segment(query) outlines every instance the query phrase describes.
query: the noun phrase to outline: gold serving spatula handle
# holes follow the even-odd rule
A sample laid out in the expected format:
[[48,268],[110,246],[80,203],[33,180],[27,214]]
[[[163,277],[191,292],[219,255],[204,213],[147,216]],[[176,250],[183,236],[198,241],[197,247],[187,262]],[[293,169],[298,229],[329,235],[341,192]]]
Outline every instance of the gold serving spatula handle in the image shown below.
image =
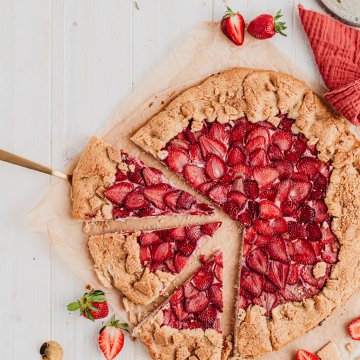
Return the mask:
[[0,149],[0,160],[20,166],[40,172],[55,176],[61,178],[70,182],[71,184],[72,179],[72,175],[67,174],[62,172],[48,167],[37,163],[27,159],[11,153]]

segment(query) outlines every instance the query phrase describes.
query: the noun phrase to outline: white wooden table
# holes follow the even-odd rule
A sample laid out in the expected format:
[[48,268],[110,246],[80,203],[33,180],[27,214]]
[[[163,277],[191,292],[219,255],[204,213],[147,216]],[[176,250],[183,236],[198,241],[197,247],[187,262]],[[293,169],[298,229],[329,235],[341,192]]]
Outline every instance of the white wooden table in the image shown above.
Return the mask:
[[[190,29],[200,21],[219,20],[224,12],[223,0],[137,0],[138,9],[133,0],[0,0],[0,147],[56,168],[62,169],[65,162],[79,152],[88,137],[97,130],[113,110],[142,78]],[[74,276],[59,259],[45,238],[28,232],[24,225],[24,218],[50,184],[47,176],[0,162],[1,205],[0,212],[0,280],[2,291],[0,303],[0,360],[39,359],[38,350],[42,342],[49,339],[57,339],[65,349],[65,360],[102,359],[96,344],[97,326],[66,311],[66,304],[81,295],[85,284]],[[264,12],[274,13],[281,7],[288,23],[287,38],[278,36],[271,40],[312,75],[318,76],[311,52],[299,21],[296,0],[235,0],[227,2],[234,10],[240,10],[247,21]],[[130,360],[136,359],[137,348],[128,338],[120,358]],[[302,0],[304,7],[322,10],[315,0]]]

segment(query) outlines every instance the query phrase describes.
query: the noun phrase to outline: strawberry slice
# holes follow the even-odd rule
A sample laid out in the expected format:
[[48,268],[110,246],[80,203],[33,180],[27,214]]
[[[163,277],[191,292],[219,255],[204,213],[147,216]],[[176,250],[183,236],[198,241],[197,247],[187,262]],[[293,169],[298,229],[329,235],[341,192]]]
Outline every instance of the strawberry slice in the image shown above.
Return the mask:
[[318,200],[313,203],[313,208],[315,212],[315,218],[316,222],[320,223],[325,221],[329,219],[329,215],[327,209],[327,207],[324,201],[322,200]]
[[150,264],[151,260],[151,253],[149,248],[147,247],[142,247],[141,245],[140,250],[140,260],[141,264],[144,264],[145,266]]
[[149,203],[144,196],[142,192],[142,189],[138,188],[133,191],[126,197],[124,206],[129,210],[136,210],[143,209],[149,206]]
[[262,149],[258,149],[250,153],[250,162],[252,165],[253,166],[264,166],[268,165],[269,161],[266,151]]
[[189,282],[184,285],[184,294],[185,298],[191,299],[192,298],[196,297],[199,293],[199,291],[193,286],[191,282]]
[[252,171],[250,167],[248,165],[244,164],[237,164],[229,169],[229,173],[233,178],[237,178],[240,177],[245,179],[251,177],[252,175]]
[[264,128],[266,127],[259,126],[257,127],[248,133],[246,140],[247,144],[248,143],[252,140],[260,136],[264,138],[266,140],[266,144],[270,142],[270,135],[268,129]]
[[199,138],[200,147],[204,158],[205,158],[210,154],[214,154],[221,158],[222,160],[225,156],[227,151],[226,146],[222,143],[209,137],[205,135],[204,135]]
[[267,143],[266,139],[262,136],[259,136],[249,141],[245,148],[246,152],[251,153],[256,150],[259,149],[265,149],[267,145]]
[[281,211],[284,217],[293,217],[296,215],[298,208],[297,204],[296,206],[292,201],[286,201],[281,203]]
[[277,190],[278,190],[277,194],[277,198],[281,203],[287,200],[288,200],[288,196],[291,188],[292,182],[289,180],[285,180],[276,184]]
[[300,209],[299,220],[302,222],[310,222],[314,220],[315,218],[315,210],[311,207],[309,205],[305,205]]
[[269,260],[269,256],[265,251],[260,248],[257,248],[253,250],[246,256],[246,263],[248,267],[257,272],[261,274],[266,274],[268,270]]
[[281,216],[281,212],[279,208],[272,202],[267,200],[261,200],[259,206],[259,217],[263,218],[264,219],[273,219]]
[[311,186],[310,182],[296,181],[292,183],[289,195],[290,198],[294,203],[299,204],[301,203],[307,198],[311,191]]
[[228,166],[233,166],[241,163],[241,164],[245,163],[246,159],[246,157],[243,151],[240,147],[236,146],[233,146],[230,150],[227,156],[227,162]]
[[172,295],[169,300],[170,305],[175,305],[181,302],[184,298],[184,291],[182,287],[181,287],[175,291]]
[[215,232],[222,224],[221,222],[212,222],[214,223],[210,223],[202,225],[201,226],[201,231],[207,235],[212,237]]
[[169,149],[169,153],[167,159],[167,165],[174,171],[178,173],[183,171],[184,166],[189,163],[189,157],[188,152],[183,149],[176,149]]
[[150,167],[144,167],[142,171],[142,175],[147,186],[153,185],[157,185],[161,183],[163,183],[164,179],[161,171],[157,169]]
[[209,304],[209,300],[206,295],[205,293],[199,293],[196,297],[188,298],[185,301],[185,306],[186,310],[190,313],[197,313],[203,311]]
[[233,128],[230,133],[229,142],[231,144],[235,142],[237,142],[242,143],[243,142],[246,131],[246,126],[245,128],[244,124],[240,123]]
[[293,166],[291,162],[287,160],[278,160],[273,163],[274,167],[278,170],[279,174],[279,178],[280,180],[284,180],[290,177],[293,172]]
[[165,205],[164,199],[165,195],[169,192],[170,186],[167,184],[159,184],[157,185],[149,186],[145,188],[144,187],[143,193],[146,199],[151,202],[154,206],[162,210],[166,210],[166,203]]
[[307,226],[307,239],[310,241],[316,241],[321,239],[322,235],[319,225],[314,222],[310,222]]
[[288,224],[288,231],[291,239],[306,238],[307,234],[306,228],[305,225],[299,223],[294,221],[289,221]]
[[273,227],[270,226],[269,221],[261,219],[255,219],[254,222],[254,228],[258,233],[263,235],[270,236],[274,235],[274,231]]
[[165,309],[163,312],[163,324],[166,325],[167,325],[173,328],[181,328],[181,324],[180,323],[177,319],[172,309],[170,307],[169,309]]
[[291,149],[292,145],[292,134],[287,131],[283,130],[277,130],[272,136],[271,141],[279,147],[281,151],[286,151]]
[[286,263],[289,262],[289,258],[287,252],[285,240],[281,237],[277,236],[272,238],[271,242],[267,245],[267,250],[269,254],[271,259]]
[[202,163],[203,161],[201,150],[199,146],[200,145],[195,144],[191,144],[189,148],[189,154],[190,158],[193,163]]
[[231,191],[228,195],[227,200],[230,201],[236,201],[240,206],[242,208],[244,207],[247,201],[247,197],[242,193],[238,191]]
[[206,328],[210,328],[214,324],[217,314],[217,310],[215,306],[215,305],[210,304],[207,308],[198,314],[197,315],[197,319],[201,321],[205,326]]
[[270,226],[272,226],[274,234],[282,234],[288,231],[288,225],[285,219],[281,217],[278,217],[278,218],[270,220]]
[[263,277],[260,275],[249,270],[245,268],[242,268],[241,273],[241,286],[255,296],[258,297],[261,295],[263,284]]
[[174,259],[174,267],[176,272],[179,273],[183,270],[187,263],[189,259],[189,257],[187,256],[183,256],[179,254],[175,254]]
[[311,243],[306,240],[302,239],[298,240],[293,243],[293,249],[290,254],[291,259],[296,262],[302,264],[307,264],[311,265],[316,263],[316,255],[312,246]]
[[208,294],[210,302],[214,304],[220,308],[222,308],[223,304],[222,289],[222,284],[218,283],[212,285],[211,286],[208,291]]
[[254,299],[254,303],[260,306],[261,306],[267,310],[266,314],[269,315],[270,311],[278,304],[278,296],[274,293],[263,292],[260,297]]
[[180,193],[180,195],[177,202],[177,206],[179,209],[190,210],[193,205],[196,201],[196,198],[192,195],[191,194],[184,191]]
[[193,225],[195,226],[190,226],[186,228],[187,238],[188,236],[188,241],[192,241],[195,242],[200,239],[200,238],[202,235],[201,226],[199,225]]
[[255,200],[258,197],[259,191],[258,183],[256,181],[252,180],[245,180],[244,183],[244,187],[245,193],[249,199]]
[[279,173],[276,169],[269,167],[257,167],[253,169],[254,177],[254,178],[257,182],[260,188],[265,188],[272,184],[279,177]]
[[[234,200],[229,200],[231,201],[227,201],[223,206],[224,211],[233,219],[235,220],[239,219],[241,211],[243,210],[243,206],[236,201]],[[250,216],[250,222],[251,220],[251,214]]]
[[244,40],[244,36],[245,24],[243,17],[241,16],[239,12],[235,13],[231,10],[231,8],[227,6],[227,11],[221,21],[221,27],[222,31],[225,35],[227,37],[235,44],[239,46],[243,44]]
[[205,172],[210,179],[215,180],[221,178],[225,173],[226,169],[226,165],[224,161],[218,156],[214,154],[209,154],[205,166]]
[[163,243],[162,243],[154,245],[151,249],[152,260],[156,263],[163,263],[173,255],[173,252],[171,244],[167,242]]
[[284,289],[285,287],[289,271],[289,264],[284,263],[275,261],[272,261],[269,266],[269,270],[267,275],[269,279],[270,280],[280,289]]
[[227,198],[227,194],[229,190],[229,186],[227,185],[218,184],[218,185],[213,186],[208,193],[209,198],[218,204],[222,204],[226,202]]
[[159,243],[162,241],[158,234],[157,234],[154,232],[145,232],[140,235],[139,241],[142,246],[149,246],[153,244]]
[[194,165],[186,165],[185,164],[183,173],[186,180],[187,181],[196,189],[197,188],[202,184],[208,181],[207,180],[207,179],[202,168],[200,168]]
[[184,256],[190,256],[194,251],[197,245],[196,243],[192,242],[184,241],[186,242],[181,242],[177,244],[177,248],[180,254]]
[[322,259],[329,264],[334,264],[337,262],[338,258],[338,243],[334,243],[332,244],[325,244],[325,246],[322,251],[321,254]]
[[350,337],[354,340],[360,340],[360,317],[351,322],[348,326],[348,330]]
[[213,273],[211,272],[204,271],[200,270],[194,275],[192,281],[194,285],[198,290],[202,291],[208,289],[211,285],[213,283],[214,277]]
[[297,168],[299,172],[303,172],[306,173],[312,180],[319,173],[321,166],[322,168],[322,163],[320,160],[313,158],[309,157],[305,157],[301,159],[300,159],[298,163],[297,164]]
[[186,311],[182,302],[177,303],[179,304],[174,305],[171,307],[176,317],[179,321],[185,320],[188,316],[188,314]]
[[178,227],[171,229],[169,232],[169,234],[171,238],[176,240],[177,241],[184,241],[186,238],[186,228],[184,227]]
[[293,263],[293,264],[290,265],[290,269],[287,282],[288,284],[293,285],[297,283],[298,283],[300,276],[300,270],[302,265]]
[[297,351],[296,356],[296,360],[320,360],[320,358],[316,355],[305,350],[301,349]]
[[164,204],[172,210],[172,211],[177,212],[178,212],[177,202],[178,202],[179,197],[182,192],[179,190],[175,190],[167,193],[166,194],[164,197]]
[[229,134],[226,130],[225,126],[222,125],[217,122],[213,122],[215,123],[212,123],[208,136],[213,139],[221,142],[222,143],[228,143],[229,138]]
[[119,183],[114,185],[107,189],[104,193],[105,197],[111,201],[112,202],[118,205],[122,205],[123,202],[126,197],[134,188],[134,186],[130,183]]
[[268,156],[271,161],[279,160],[284,159],[284,155],[282,151],[280,149],[278,145],[274,144],[270,144],[267,151]]

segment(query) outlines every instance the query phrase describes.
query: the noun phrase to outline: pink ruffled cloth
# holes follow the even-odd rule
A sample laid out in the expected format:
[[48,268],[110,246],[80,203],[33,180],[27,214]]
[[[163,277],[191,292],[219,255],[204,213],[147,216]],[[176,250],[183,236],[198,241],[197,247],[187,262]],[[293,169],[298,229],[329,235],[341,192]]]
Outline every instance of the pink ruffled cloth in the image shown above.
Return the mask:
[[299,12],[302,23],[310,43],[320,72],[326,85],[331,91],[324,95],[328,102],[342,115],[355,125],[360,125],[360,31],[350,27],[336,20],[329,16],[313,11],[305,9],[299,4]]

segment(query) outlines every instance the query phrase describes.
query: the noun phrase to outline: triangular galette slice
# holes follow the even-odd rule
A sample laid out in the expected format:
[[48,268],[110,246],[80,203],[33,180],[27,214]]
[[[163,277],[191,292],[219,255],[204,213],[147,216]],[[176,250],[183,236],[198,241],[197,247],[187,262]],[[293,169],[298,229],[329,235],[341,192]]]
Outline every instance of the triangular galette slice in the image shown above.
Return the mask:
[[203,214],[209,215],[213,213],[213,207],[198,201],[189,193],[176,188],[165,178],[160,170],[147,166],[138,159],[132,157],[120,150],[113,148],[99,139],[93,137],[81,156],[73,174],[72,188],[73,210],[73,215],[76,219],[97,221],[113,219],[123,219],[133,217],[140,217],[167,215],[186,214],[194,215]]
[[170,360],[183,359],[195,359],[220,360],[222,355],[223,341],[221,326],[221,317],[223,309],[222,288],[222,253],[220,252],[211,258],[181,286],[174,292],[170,298],[157,309],[154,313],[135,328],[134,335],[139,336],[146,346],[152,359],[166,359]]
[[122,292],[125,307],[129,314],[131,323],[136,323],[143,317],[147,310],[161,295],[165,295],[169,285],[188,263],[190,258],[208,237],[212,237],[217,229],[221,226],[220,222],[209,223],[209,224],[170,228],[162,230],[111,233],[89,236],[88,247],[94,262],[94,268],[97,276],[104,286],[109,288],[113,286]]

